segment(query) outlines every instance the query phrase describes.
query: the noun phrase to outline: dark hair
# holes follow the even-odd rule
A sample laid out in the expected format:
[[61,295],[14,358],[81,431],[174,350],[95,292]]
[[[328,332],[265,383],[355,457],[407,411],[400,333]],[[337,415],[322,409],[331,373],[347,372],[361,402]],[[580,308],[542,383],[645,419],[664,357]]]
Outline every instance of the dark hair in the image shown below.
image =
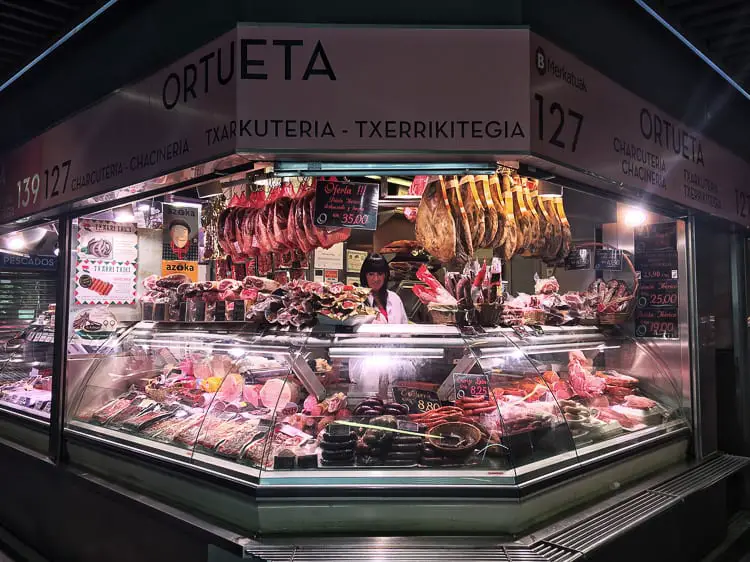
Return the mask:
[[372,273],[376,272],[385,274],[385,280],[382,287],[376,294],[373,290],[374,297],[376,302],[385,307],[387,303],[387,289],[390,278],[390,270],[387,260],[380,254],[376,253],[372,253],[367,256],[363,262],[360,273],[360,282],[362,287],[368,287],[367,278],[367,273]]
[[179,219],[175,219],[170,222],[168,227],[168,231],[171,231],[176,226],[181,226],[187,229],[188,230],[188,234],[192,234],[192,230],[190,226],[185,220]]

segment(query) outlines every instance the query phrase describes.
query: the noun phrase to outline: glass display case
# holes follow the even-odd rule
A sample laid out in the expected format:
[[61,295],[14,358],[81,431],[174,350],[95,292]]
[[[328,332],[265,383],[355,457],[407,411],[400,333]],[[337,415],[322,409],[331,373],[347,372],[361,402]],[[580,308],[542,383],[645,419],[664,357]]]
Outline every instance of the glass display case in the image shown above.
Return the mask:
[[68,406],[67,424],[73,431],[263,485],[332,485],[361,482],[371,485],[517,485],[612,455],[629,454],[645,443],[653,443],[686,433],[689,427],[680,406],[679,381],[658,357],[615,328],[571,327],[464,329],[442,325],[364,325],[352,328],[319,327],[309,332],[254,332],[245,324],[139,322],[109,343],[110,352],[91,359]]
[[40,420],[49,420],[52,396],[52,372],[54,329],[54,307],[38,315],[33,321],[20,331],[5,339],[0,345],[0,406],[16,414],[24,414]]

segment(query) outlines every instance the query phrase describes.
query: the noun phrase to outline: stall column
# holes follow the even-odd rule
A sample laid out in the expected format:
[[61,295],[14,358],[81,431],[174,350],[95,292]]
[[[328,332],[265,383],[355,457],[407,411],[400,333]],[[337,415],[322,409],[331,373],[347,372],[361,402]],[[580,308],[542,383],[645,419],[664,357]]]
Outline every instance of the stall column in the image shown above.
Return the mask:
[[53,371],[52,384],[52,399],[50,423],[49,457],[56,464],[62,461],[63,451],[63,433],[65,410],[65,371],[67,360],[67,337],[69,314],[70,292],[70,272],[72,249],[72,218],[64,214],[59,220],[58,244],[59,250],[58,262],[54,341]]

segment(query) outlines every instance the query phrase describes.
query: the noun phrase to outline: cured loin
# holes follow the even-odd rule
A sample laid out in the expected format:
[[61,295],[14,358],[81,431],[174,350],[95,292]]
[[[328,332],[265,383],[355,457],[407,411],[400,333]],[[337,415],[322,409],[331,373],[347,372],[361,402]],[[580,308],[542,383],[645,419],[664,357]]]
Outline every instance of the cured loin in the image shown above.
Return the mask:
[[438,259],[444,262],[450,262],[456,258],[456,251],[457,233],[456,226],[447,197],[444,181],[440,179],[428,184],[422,196],[417,214],[416,227],[416,242]]
[[481,248],[495,248],[494,242],[497,236],[499,223],[498,214],[498,209],[491,195],[488,176],[485,175],[475,176],[476,190],[478,194],[485,211],[485,230],[484,237],[480,244]]

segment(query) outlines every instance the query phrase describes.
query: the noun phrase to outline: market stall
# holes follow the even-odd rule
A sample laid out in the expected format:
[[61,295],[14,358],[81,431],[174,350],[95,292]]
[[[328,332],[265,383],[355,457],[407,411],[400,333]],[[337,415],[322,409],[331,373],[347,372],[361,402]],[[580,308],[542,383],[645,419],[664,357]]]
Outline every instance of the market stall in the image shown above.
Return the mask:
[[[688,213],[703,212],[747,224],[699,190],[718,191],[702,174],[710,155],[741,201],[746,189],[734,177],[744,164],[712,143],[684,132],[680,166],[664,165],[674,147],[655,147],[656,110],[621,91],[624,121],[603,131],[611,110],[583,116],[585,86],[561,78],[546,56],[565,61],[609,100],[613,84],[526,30],[414,30],[258,28],[242,26],[143,83],[121,91],[11,155],[4,169],[18,187],[3,210],[13,225],[59,211],[65,232],[60,259],[69,281],[56,309],[59,391],[53,394],[53,456],[80,470],[190,508],[243,533],[515,533],[687,459],[696,415],[695,328],[690,288],[695,272]],[[398,70],[420,87],[395,89],[387,105],[370,85]],[[484,88],[465,88],[477,78],[467,61],[497,52],[514,53],[492,63]],[[307,69],[292,92],[292,44],[306,53]],[[86,145],[66,153],[64,140],[92,126]],[[188,84],[198,61],[206,63],[202,90]],[[239,43],[242,71],[220,65]],[[355,63],[377,47],[380,53],[366,73]],[[507,89],[505,76],[519,77],[525,87]],[[296,118],[248,119],[248,108],[265,115]],[[105,130],[135,130],[140,134],[110,137]],[[298,113],[312,107],[326,118]],[[394,107],[411,114],[394,121]],[[436,65],[453,68],[451,81]]]
[[[76,220],[77,260],[71,266],[74,282],[70,329],[67,428],[78,439],[92,438],[262,488],[390,486],[418,488],[490,486],[507,497],[545,488],[545,478],[576,477],[591,463],[629,463],[632,479],[684,458],[689,436],[689,389],[681,388],[681,364],[665,358],[649,343],[655,338],[679,341],[676,323],[686,312],[678,300],[677,223],[652,214],[636,225],[616,222],[626,209],[618,203],[519,175],[517,171],[501,165],[496,174],[455,176],[379,176],[375,182],[366,178],[276,177],[272,168],[225,178],[212,197],[201,200],[196,189],[116,207]],[[411,318],[396,320],[381,306],[362,269],[370,262],[359,259],[378,250],[384,254],[392,294],[416,297]],[[93,354],[73,342],[107,339]],[[644,277],[669,276],[663,287],[649,286]],[[508,531],[521,529],[510,512],[503,515]],[[637,454],[659,446],[660,454],[645,461]],[[634,269],[647,259],[654,268],[644,275]],[[175,225],[194,236],[175,241]],[[273,519],[264,520],[264,532],[279,532]],[[617,230],[615,245],[600,241]],[[380,209],[397,200],[411,205]],[[587,216],[589,206],[600,208],[596,216]],[[341,226],[343,217],[361,228]],[[548,505],[546,516],[561,508]],[[127,261],[137,268],[118,267]]]

